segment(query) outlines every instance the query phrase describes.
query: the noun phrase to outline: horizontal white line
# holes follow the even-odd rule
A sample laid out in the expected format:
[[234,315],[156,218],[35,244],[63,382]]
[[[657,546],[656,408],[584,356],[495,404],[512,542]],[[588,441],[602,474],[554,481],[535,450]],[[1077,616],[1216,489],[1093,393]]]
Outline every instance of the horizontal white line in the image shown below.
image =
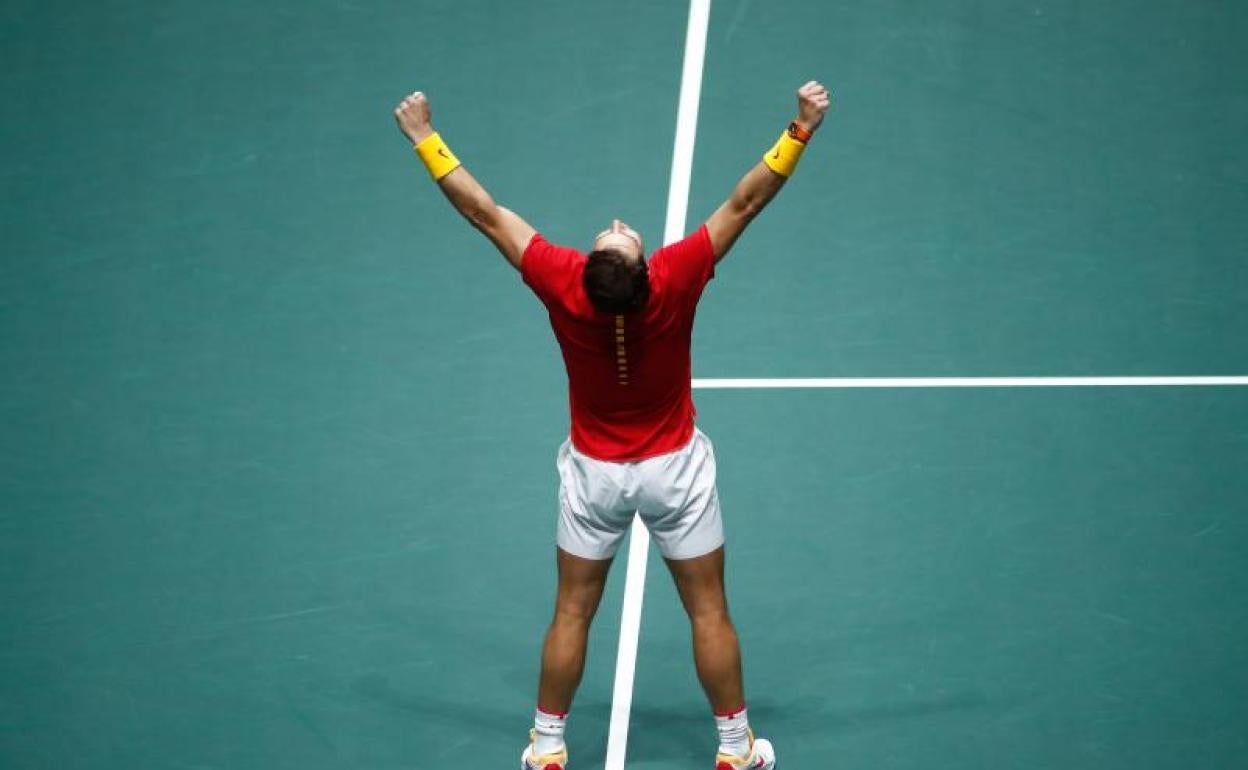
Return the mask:
[[1248,386],[1248,376],[1138,376],[1134,377],[954,377],[858,378],[695,378],[692,382],[694,389],[799,389],[822,388],[844,389],[921,388],[1032,388],[1055,387],[1132,387],[1155,386]]

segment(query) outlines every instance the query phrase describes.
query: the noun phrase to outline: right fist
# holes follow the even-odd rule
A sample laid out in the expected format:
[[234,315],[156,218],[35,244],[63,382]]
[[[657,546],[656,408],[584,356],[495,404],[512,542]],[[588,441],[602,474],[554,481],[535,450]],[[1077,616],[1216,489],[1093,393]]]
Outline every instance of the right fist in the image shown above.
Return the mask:
[[814,131],[821,123],[830,105],[830,94],[822,84],[812,80],[800,87],[797,92],[799,114],[796,121],[809,131]]
[[427,98],[422,92],[417,91],[410,94],[401,101],[394,111],[397,124],[400,130],[412,144],[417,144],[433,133],[431,125],[431,114]]

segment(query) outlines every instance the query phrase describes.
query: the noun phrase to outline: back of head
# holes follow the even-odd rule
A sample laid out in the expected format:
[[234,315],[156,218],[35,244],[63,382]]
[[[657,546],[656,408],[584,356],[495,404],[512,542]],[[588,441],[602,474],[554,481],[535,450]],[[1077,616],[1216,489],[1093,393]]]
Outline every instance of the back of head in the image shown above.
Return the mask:
[[583,276],[583,285],[592,304],[600,311],[614,314],[629,313],[643,308],[649,296],[648,268],[645,260],[632,257],[616,249],[600,249],[589,253]]

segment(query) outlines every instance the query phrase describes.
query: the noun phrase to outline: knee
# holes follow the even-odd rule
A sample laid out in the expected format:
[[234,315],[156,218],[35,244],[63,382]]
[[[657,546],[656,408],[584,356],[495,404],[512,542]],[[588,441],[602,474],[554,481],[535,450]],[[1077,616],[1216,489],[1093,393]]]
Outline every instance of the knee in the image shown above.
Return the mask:
[[589,626],[595,616],[596,606],[584,603],[566,602],[559,602],[556,606],[552,624],[563,626]]
[[721,603],[713,603],[702,606],[695,606],[687,609],[690,622],[695,626],[701,627],[722,626],[732,627],[732,622],[726,605]]

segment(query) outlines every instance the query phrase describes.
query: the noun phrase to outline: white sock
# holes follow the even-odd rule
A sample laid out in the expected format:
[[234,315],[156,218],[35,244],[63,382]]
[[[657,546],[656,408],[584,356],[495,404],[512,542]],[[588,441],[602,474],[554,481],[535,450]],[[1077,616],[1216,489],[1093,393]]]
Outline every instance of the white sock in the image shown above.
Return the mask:
[[536,733],[534,751],[536,755],[541,756],[556,753],[564,749],[564,733],[567,714],[548,713],[539,708],[535,712],[534,726]]
[[719,753],[741,757],[747,757],[751,750],[749,734],[749,727],[746,709],[743,704],[739,710],[725,714],[715,714],[715,720],[720,740]]

